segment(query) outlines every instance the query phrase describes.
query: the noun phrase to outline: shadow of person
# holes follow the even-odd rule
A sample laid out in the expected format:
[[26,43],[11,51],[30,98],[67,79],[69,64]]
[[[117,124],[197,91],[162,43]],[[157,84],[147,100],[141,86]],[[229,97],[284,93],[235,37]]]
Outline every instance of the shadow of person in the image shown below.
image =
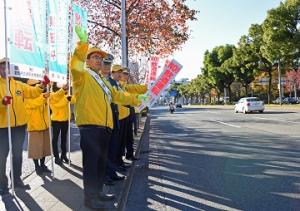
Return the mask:
[[[19,211],[19,210],[23,211],[25,206],[28,210],[42,211],[43,210],[29,194],[23,189],[16,189],[15,192],[15,196],[9,194],[2,197],[2,202],[4,203],[5,209],[5,210],[10,211]],[[1,207],[0,205],[0,209],[2,209]]]
[[[46,190],[47,190],[47,194],[43,196],[42,196],[41,200],[47,200],[48,196],[50,201],[52,197],[59,201],[67,207],[72,210],[78,210],[82,207],[83,203],[83,189],[71,180],[69,179],[61,180],[55,179],[51,179],[50,176],[43,176],[41,177],[45,183],[41,186]],[[37,199],[39,198],[38,196]]]
[[[82,172],[82,168],[77,166],[78,165],[71,164],[71,168],[68,166],[62,165],[61,168],[68,172],[70,174],[80,179],[83,179]],[[73,168],[79,171],[80,173],[81,171],[81,174],[76,172],[71,169]]]

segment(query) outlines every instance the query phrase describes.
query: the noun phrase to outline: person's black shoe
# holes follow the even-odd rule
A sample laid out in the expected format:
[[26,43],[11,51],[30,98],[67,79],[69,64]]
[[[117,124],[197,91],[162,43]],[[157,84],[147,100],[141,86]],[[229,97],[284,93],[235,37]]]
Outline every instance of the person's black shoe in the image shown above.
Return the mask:
[[0,196],[3,196],[9,194],[9,189],[5,186],[1,187],[0,188]]
[[129,164],[122,163],[120,166],[127,169],[128,167],[129,169],[131,165]]
[[68,160],[67,156],[63,155],[65,156],[61,156],[61,161],[67,163],[69,163],[69,158]]
[[139,159],[133,156],[129,156],[131,157],[126,157],[127,161],[128,160],[134,161],[139,160]]
[[101,201],[100,201],[98,197],[85,197],[84,203],[86,207],[94,210],[104,209],[106,208],[105,204]]
[[56,157],[55,160],[55,164],[60,165],[62,165],[62,162],[60,158]]
[[23,182],[24,181],[19,180],[21,181],[16,181],[14,182],[15,188],[25,189],[26,190],[30,190],[30,185],[28,184],[25,185]]
[[42,165],[41,168],[42,172],[47,173],[51,173],[52,171],[48,169],[46,165]]
[[117,169],[117,171],[122,172],[123,172],[123,173],[127,171],[127,168],[123,167],[124,166],[119,166]]
[[108,186],[112,186],[116,184],[115,183],[113,179],[109,178],[105,180],[104,183],[104,184]]
[[116,198],[115,194],[104,194],[102,191],[100,194],[99,192],[98,199],[101,201],[110,201],[115,199]]
[[120,176],[116,175],[110,178],[115,181],[120,181],[125,179],[125,176]]

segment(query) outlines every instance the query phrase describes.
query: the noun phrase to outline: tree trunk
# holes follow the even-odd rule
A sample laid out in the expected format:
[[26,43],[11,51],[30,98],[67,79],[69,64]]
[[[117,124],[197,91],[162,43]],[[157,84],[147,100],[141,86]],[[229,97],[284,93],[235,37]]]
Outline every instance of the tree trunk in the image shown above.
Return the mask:
[[231,83],[228,87],[228,92],[229,102],[231,102],[232,93],[231,88]]
[[294,86],[294,97],[297,98],[297,88],[295,83]]
[[248,84],[244,84],[245,92],[245,96],[248,96]]

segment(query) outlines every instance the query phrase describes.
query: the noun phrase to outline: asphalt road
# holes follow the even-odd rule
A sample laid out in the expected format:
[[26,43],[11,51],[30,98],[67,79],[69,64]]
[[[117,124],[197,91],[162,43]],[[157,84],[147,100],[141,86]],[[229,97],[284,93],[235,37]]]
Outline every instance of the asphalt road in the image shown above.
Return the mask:
[[184,108],[171,114],[164,108],[157,108],[152,111],[150,137],[149,168],[137,168],[135,174],[128,200],[126,210],[130,211],[151,210],[266,210],[274,211],[300,210],[300,112],[294,111],[267,110],[262,114],[234,114],[233,110],[225,109]]

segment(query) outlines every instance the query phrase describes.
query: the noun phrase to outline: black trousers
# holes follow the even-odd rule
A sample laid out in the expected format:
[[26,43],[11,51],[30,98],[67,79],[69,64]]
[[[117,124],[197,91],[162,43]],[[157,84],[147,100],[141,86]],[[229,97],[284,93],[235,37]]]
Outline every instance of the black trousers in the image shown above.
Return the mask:
[[121,145],[120,142],[120,138],[119,133],[120,135],[120,130],[118,129],[114,129],[112,132],[111,139],[109,143],[108,161],[107,165],[107,169],[106,176],[108,177],[112,177],[117,176],[116,172],[118,164],[118,153],[120,150]]
[[58,146],[58,139],[60,133],[61,135],[61,153],[64,157],[66,154],[67,141],[68,125],[68,121],[52,121],[53,134],[52,143],[54,157],[57,158],[59,157]]
[[109,147],[109,143],[111,139],[111,130],[108,128],[100,127],[93,125],[87,126],[81,126],[79,127],[81,139],[80,144],[82,150],[83,158],[83,176],[84,192],[86,197],[94,196],[103,191],[104,176],[105,176],[107,161],[108,151]]
[[126,158],[134,157],[133,156],[133,151],[134,153],[133,144],[134,140],[133,135],[133,123],[131,119],[130,120],[129,118],[128,123],[126,127],[127,131],[126,136],[127,134],[126,141]]
[[[22,160],[23,146],[25,138],[25,134],[26,126],[21,126],[17,127],[12,127],[11,130],[12,145],[13,161],[14,181],[20,181],[21,176],[22,172]],[[7,187],[8,185],[8,179],[6,175],[6,164],[9,151],[8,129],[6,128],[0,128],[0,136],[1,140],[0,153],[0,186],[3,187]]]
[[119,140],[120,142],[120,146],[118,152],[117,160],[117,164],[120,165],[123,163],[122,157],[125,153],[126,142],[127,138],[127,134],[128,130],[127,131],[127,126],[129,123],[129,119],[128,117],[121,120],[120,121],[120,136]]

